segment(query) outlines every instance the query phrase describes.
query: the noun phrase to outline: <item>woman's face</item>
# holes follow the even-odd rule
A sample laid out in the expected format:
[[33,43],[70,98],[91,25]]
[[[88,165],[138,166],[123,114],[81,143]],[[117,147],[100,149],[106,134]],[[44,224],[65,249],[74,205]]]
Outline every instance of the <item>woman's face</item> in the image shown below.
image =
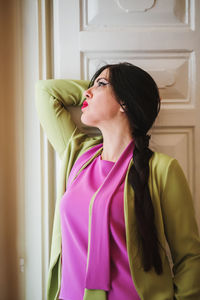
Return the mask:
[[88,126],[98,127],[100,130],[102,126],[111,121],[117,121],[118,117],[121,113],[123,111],[120,105],[117,101],[111,86],[109,82],[109,69],[105,69],[96,79],[93,86],[84,92],[86,99],[86,104],[82,109],[81,121]]

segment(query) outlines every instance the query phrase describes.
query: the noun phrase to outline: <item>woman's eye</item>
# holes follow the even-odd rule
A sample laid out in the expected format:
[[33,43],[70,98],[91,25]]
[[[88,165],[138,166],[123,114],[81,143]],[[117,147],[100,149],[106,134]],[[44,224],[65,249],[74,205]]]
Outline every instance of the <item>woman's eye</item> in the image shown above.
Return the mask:
[[108,83],[102,81],[98,81],[98,86],[104,86],[108,84]]

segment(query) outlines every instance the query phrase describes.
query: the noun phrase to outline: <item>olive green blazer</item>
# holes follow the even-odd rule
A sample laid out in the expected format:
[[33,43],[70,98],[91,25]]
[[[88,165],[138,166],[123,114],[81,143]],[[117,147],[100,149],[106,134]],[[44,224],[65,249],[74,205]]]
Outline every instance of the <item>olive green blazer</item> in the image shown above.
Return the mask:
[[[190,300],[195,300],[200,299],[200,240],[194,214],[194,210],[190,191],[185,177],[181,168],[176,160],[166,155],[155,152],[149,163],[150,167],[149,186],[155,212],[155,220],[159,236],[160,242],[165,249],[167,243],[171,252],[172,264],[172,269],[170,266],[168,256],[165,251],[161,251],[161,256],[164,270],[162,275],[158,275],[152,270],[148,272],[144,272],[141,266],[138,254],[138,245],[135,232],[134,197],[134,192],[128,181],[128,173],[133,162],[132,159],[127,172],[125,181],[124,194],[124,208],[127,248],[131,274],[134,284],[139,295],[142,300],[167,300],[171,299]],[[74,123],[68,110],[68,106],[80,106],[83,101],[83,92],[87,87],[89,81],[73,80],[62,80],[49,80],[39,81],[36,86],[36,107],[39,119],[44,130],[50,142],[61,159],[61,166],[58,184],[57,197],[54,220],[51,253],[47,293],[48,300],[58,299],[61,280],[61,237],[59,207],[60,201],[66,189],[67,180],[71,169],[78,157],[93,146],[102,143],[102,136],[89,136],[82,132]],[[85,289],[84,300],[101,300],[106,299],[106,292],[99,290],[89,290]]]

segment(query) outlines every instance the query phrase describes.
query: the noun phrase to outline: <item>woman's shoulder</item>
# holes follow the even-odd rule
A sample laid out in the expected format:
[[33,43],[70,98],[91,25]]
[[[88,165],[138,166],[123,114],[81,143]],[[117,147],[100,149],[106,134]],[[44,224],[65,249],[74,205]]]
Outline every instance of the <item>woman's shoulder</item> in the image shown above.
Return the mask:
[[173,170],[177,171],[175,170],[181,169],[181,168],[177,159],[166,154],[159,152],[154,152],[150,161],[150,166],[152,171],[161,176],[164,176]]
[[89,135],[82,132],[77,128],[76,129],[72,135],[67,146],[65,150],[65,153],[63,157],[67,156],[70,161],[74,163],[80,156],[90,149],[102,143],[103,139],[102,140],[102,135]]
[[92,147],[98,144],[102,143],[103,140],[102,135],[92,134],[89,135],[84,132],[82,132],[79,130],[77,130],[75,134],[72,135],[70,142],[72,144],[78,146],[78,148],[82,148],[83,152]]
[[174,186],[179,187],[183,185],[187,186],[187,181],[184,172],[177,159],[166,154],[158,152],[154,152],[150,161],[150,177],[152,181],[157,183],[160,189],[160,190],[164,190],[167,186],[173,185]]
[[165,167],[167,163],[168,164],[172,162],[172,161],[176,159],[164,153],[155,151],[152,156],[152,162],[155,164],[164,165]]

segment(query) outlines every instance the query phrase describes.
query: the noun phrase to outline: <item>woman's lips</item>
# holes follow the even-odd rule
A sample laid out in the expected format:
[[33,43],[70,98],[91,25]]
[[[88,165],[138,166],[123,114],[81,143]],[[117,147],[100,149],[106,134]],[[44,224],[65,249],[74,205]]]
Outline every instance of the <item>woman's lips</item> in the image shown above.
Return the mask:
[[88,106],[88,104],[86,100],[83,102],[83,104],[81,108],[82,109],[83,109]]

